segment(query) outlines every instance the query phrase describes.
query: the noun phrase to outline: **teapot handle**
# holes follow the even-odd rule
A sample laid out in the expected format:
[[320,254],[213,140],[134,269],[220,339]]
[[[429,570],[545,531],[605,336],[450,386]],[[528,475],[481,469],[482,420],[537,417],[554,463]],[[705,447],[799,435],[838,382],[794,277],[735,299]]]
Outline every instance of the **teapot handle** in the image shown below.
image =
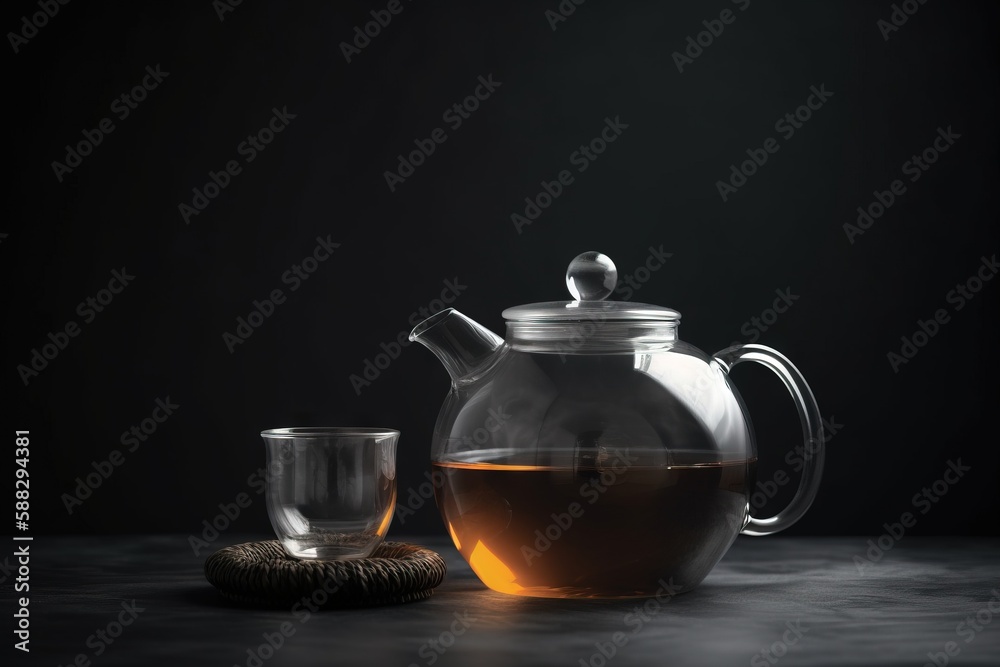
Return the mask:
[[787,507],[772,517],[758,518],[751,516],[741,533],[756,536],[772,534],[789,527],[802,517],[816,497],[824,463],[825,445],[822,419],[814,396],[801,373],[787,358],[772,348],[755,344],[738,345],[717,352],[715,359],[728,375],[732,367],[743,361],[753,361],[761,364],[777,374],[791,394],[798,410],[802,426],[805,450],[804,465],[799,486],[795,495]]

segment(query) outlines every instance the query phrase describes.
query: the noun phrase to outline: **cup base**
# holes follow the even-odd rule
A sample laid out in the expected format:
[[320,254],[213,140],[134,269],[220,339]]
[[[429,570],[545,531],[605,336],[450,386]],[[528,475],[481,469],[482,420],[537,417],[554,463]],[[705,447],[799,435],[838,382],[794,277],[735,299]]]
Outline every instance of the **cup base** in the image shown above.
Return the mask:
[[305,560],[344,560],[368,558],[382,540],[377,540],[365,545],[360,545],[356,543],[348,544],[333,544],[327,543],[316,545],[314,540],[282,539],[281,543],[286,553],[292,557]]

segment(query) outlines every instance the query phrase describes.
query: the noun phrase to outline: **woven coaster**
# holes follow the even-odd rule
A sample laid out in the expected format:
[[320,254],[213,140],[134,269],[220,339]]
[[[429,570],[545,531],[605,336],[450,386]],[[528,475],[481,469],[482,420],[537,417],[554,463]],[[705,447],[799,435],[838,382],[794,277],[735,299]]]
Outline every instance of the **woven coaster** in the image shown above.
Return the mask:
[[224,597],[241,605],[289,609],[298,603],[326,609],[379,606],[412,602],[427,598],[442,581],[446,571],[446,565],[441,555],[420,546],[395,542],[384,542],[367,558],[335,561],[299,560],[288,556],[277,540],[242,543],[224,548],[211,555],[205,562],[205,577]]

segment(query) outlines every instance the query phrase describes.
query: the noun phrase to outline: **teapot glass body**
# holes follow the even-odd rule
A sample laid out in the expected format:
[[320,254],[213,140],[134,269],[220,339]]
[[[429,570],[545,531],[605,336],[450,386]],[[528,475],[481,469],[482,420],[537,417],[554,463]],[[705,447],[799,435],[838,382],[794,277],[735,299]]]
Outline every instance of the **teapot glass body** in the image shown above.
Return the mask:
[[[814,499],[823,463],[821,422],[814,397],[798,370],[781,354],[761,345],[737,345],[710,356],[677,338],[679,314],[652,306],[595,300],[536,304],[507,310],[507,339],[502,339],[453,309],[443,311],[416,326],[410,337],[434,351],[453,379],[434,429],[431,453],[432,475],[438,507],[455,546],[485,584],[498,592],[541,597],[635,597],[671,595],[697,587],[741,532],[761,536],[781,530],[799,519]],[[751,515],[749,499],[756,482],[756,450],[750,419],[729,374],[732,365],[748,360],[764,364],[780,377],[798,405],[808,456],[795,499],[776,517],[758,518]]]

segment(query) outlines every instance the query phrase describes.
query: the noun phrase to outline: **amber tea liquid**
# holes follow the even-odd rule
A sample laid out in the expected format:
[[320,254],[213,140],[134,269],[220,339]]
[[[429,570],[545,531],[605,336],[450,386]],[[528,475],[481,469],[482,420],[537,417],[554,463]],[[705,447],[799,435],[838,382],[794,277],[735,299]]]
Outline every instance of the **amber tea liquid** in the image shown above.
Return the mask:
[[482,581],[493,590],[512,594],[548,597],[625,597],[654,595],[662,591],[662,580],[687,591],[697,585],[724,554],[742,527],[756,470],[756,458],[717,462],[686,461],[675,465],[644,466],[640,463],[597,467],[568,467],[521,465],[487,461],[434,463],[434,470],[443,476],[436,498],[454,543]]

